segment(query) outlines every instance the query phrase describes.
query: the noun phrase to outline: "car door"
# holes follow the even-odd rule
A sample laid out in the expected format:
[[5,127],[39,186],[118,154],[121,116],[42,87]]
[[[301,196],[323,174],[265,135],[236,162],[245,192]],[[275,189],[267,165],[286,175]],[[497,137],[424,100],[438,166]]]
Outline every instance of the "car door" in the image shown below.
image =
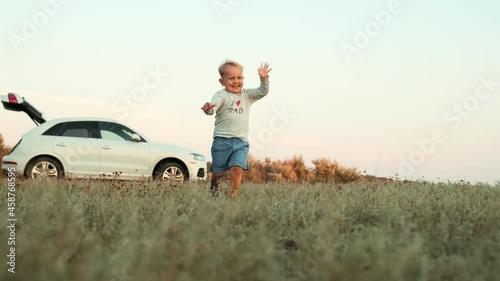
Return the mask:
[[100,137],[99,141],[100,155],[100,174],[108,177],[126,179],[131,179],[151,176],[149,172],[150,164],[150,150],[149,145],[140,135],[138,141],[133,141],[133,136],[137,134],[129,128],[123,125],[113,122],[105,122],[103,121],[98,123]]
[[71,121],[57,124],[45,132],[44,135],[52,135],[53,150],[63,162],[66,167],[66,172],[68,176],[81,177],[97,177],[99,172],[99,160],[100,156],[99,143],[97,136],[97,128],[95,122],[85,121]]

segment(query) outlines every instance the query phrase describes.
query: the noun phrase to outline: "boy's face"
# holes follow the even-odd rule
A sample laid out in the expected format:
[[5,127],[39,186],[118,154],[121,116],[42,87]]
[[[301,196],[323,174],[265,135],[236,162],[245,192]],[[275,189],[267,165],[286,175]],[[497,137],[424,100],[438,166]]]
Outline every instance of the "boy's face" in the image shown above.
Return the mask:
[[232,66],[230,66],[225,70],[223,75],[219,80],[220,84],[225,87],[226,91],[237,94],[241,93],[241,91],[243,87],[243,82],[244,78],[243,76],[243,72],[240,68]]

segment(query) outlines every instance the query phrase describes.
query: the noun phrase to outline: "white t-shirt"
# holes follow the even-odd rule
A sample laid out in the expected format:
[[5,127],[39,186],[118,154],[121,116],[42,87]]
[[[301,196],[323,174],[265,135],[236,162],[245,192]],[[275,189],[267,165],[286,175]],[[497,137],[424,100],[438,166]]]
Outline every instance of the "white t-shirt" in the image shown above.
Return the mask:
[[260,88],[250,89],[242,89],[240,94],[231,93],[223,89],[215,93],[212,99],[211,103],[217,105],[213,108],[205,113],[212,116],[214,111],[216,112],[214,131],[213,137],[221,137],[230,138],[235,137],[245,141],[247,141],[249,130],[249,117],[251,105],[256,101],[267,95],[269,90],[269,79],[267,78],[261,80]]

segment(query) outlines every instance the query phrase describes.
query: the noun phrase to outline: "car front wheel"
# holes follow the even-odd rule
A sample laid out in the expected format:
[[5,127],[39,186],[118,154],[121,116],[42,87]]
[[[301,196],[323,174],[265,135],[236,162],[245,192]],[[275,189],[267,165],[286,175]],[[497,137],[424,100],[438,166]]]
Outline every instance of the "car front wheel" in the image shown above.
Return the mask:
[[51,158],[47,157],[41,157],[32,161],[28,166],[26,170],[28,178],[36,180],[40,179],[59,178],[63,177],[64,173],[61,164],[57,161]]
[[185,171],[183,167],[180,165],[176,163],[172,162],[167,162],[162,164],[161,164],[157,171],[156,175],[156,179],[166,181],[170,183],[182,183],[186,180],[187,176]]

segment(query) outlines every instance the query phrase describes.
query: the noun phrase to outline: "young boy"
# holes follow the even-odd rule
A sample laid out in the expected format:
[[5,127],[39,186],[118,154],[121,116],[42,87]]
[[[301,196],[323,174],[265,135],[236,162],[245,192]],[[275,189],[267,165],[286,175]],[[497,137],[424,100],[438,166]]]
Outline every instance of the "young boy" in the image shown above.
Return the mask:
[[211,146],[212,162],[211,169],[212,173],[211,186],[212,192],[217,193],[219,181],[228,169],[230,173],[231,190],[230,195],[233,198],[237,195],[241,182],[243,174],[243,170],[247,170],[247,161],[249,146],[248,142],[249,120],[250,107],[256,101],[267,95],[269,90],[269,84],[268,73],[272,70],[267,63],[261,65],[258,69],[258,73],[260,77],[260,87],[255,89],[243,89],[243,67],[235,61],[227,60],[219,66],[220,84],[225,88],[215,93],[210,103],[205,103],[201,109],[208,115],[213,115],[214,111],[216,112],[212,148]]

